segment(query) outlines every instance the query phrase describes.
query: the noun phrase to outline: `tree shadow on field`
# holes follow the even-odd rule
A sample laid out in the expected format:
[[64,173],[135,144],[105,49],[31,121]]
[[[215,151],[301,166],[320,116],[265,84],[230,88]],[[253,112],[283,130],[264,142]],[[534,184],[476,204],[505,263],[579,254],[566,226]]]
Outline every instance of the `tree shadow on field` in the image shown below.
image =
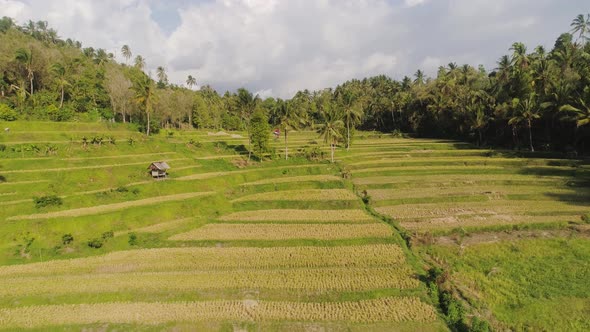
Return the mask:
[[545,193],[544,195],[558,201],[564,202],[568,204],[579,206],[582,210],[586,208],[590,214],[590,169],[588,161],[561,160],[556,160],[547,162],[547,167],[530,167],[524,168],[519,171],[520,174],[542,177],[546,176],[551,177],[564,177],[564,186],[572,192],[558,193]]

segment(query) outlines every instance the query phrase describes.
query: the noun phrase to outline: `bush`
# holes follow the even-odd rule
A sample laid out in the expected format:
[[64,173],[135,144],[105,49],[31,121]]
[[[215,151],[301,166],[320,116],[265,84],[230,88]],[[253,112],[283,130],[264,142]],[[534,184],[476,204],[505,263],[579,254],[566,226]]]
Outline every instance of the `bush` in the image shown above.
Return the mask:
[[362,200],[365,204],[369,204],[371,200],[371,196],[368,194],[367,190],[363,190],[362,193]]
[[49,206],[59,206],[63,204],[63,202],[61,198],[55,195],[47,195],[49,196],[35,197],[34,200],[35,204],[37,208],[41,208]]
[[134,188],[133,190],[132,188],[132,192],[134,195],[138,195],[140,193],[140,189],[138,188]]
[[101,237],[105,242],[114,237],[114,233],[111,229],[111,231],[104,232],[101,236]]
[[324,154],[325,154],[318,146],[314,146],[312,147],[305,147],[303,151],[304,156],[307,160],[314,161],[318,161],[324,159]]
[[69,233],[62,235],[62,244],[67,245],[71,244],[74,240],[74,237]]
[[202,143],[198,141],[196,141],[192,139],[190,139],[188,143],[196,148],[200,148],[202,147]]
[[102,247],[103,246],[103,242],[100,239],[96,238],[91,240],[86,244],[89,246],[89,247],[97,249]]
[[137,237],[136,233],[132,233],[134,232],[130,233],[129,232],[129,236],[128,241],[129,245],[134,246],[137,244]]
[[18,118],[18,113],[13,109],[9,106],[5,104],[0,104],[0,120],[9,121],[14,121]]
[[7,148],[5,144],[0,144],[0,152],[4,152],[6,149]]
[[125,193],[129,191],[129,189],[127,187],[121,186],[117,188],[116,187],[115,191],[121,193]]
[[490,325],[487,321],[479,319],[478,317],[473,317],[470,330],[472,332],[491,332],[492,330],[491,326]]

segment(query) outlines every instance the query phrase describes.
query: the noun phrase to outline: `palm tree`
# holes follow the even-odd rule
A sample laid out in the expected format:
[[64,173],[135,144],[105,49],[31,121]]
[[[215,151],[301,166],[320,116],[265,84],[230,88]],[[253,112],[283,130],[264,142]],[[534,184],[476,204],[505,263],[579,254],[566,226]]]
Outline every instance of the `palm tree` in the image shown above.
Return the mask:
[[576,117],[577,123],[577,127],[585,126],[590,124],[590,103],[588,103],[581,98],[578,101],[580,107],[575,107],[569,104],[565,105],[560,108],[560,111],[569,112],[574,113]]
[[51,70],[52,72],[56,77],[56,82],[61,91],[60,105],[59,108],[62,108],[64,99],[65,87],[70,85],[66,78],[66,71],[65,67],[61,64],[60,63],[56,63],[51,66]]
[[240,114],[242,121],[245,122],[248,135],[248,162],[251,157],[251,151],[250,147],[251,143],[250,136],[250,120],[253,113],[260,99],[259,99],[258,95],[255,96],[245,88],[240,88],[237,92],[237,104]]
[[415,74],[414,73],[415,78],[414,83],[419,85],[424,83],[425,77],[424,72],[421,70],[417,70]]
[[161,85],[166,85],[168,82],[168,78],[164,67],[162,66],[158,66],[156,70],[157,75],[159,82],[157,82]]
[[126,64],[128,65],[128,62],[132,56],[132,53],[130,47],[127,45],[123,45],[121,49],[121,52],[123,56],[126,60]]
[[334,163],[334,157],[336,145],[342,137],[341,133],[344,127],[344,123],[342,120],[342,114],[338,113],[335,109],[327,109],[322,112],[322,123],[316,126],[317,131],[324,140],[325,144],[330,144],[331,154],[331,162]]
[[538,104],[537,106],[536,95],[533,93],[531,93],[528,98],[522,101],[516,98],[513,101],[513,105],[516,105],[516,113],[509,119],[508,123],[511,125],[517,125],[523,122],[525,122],[529,135],[530,151],[534,152],[532,132],[532,121],[536,119],[540,118]]
[[590,32],[590,14],[586,14],[585,18],[583,14],[579,14],[572,22],[570,26],[572,27],[571,32],[574,34],[578,33],[578,40],[580,39],[588,41],[590,40],[590,36],[585,36],[586,34]]
[[34,90],[33,84],[34,78],[34,73],[32,67],[33,56],[32,51],[22,48],[16,50],[15,59],[22,64],[25,68],[27,73],[27,77],[30,83],[30,94],[32,97]]
[[109,61],[109,57],[107,53],[104,49],[99,49],[96,51],[96,55],[94,60],[97,65],[102,66],[105,64]]
[[137,55],[135,58],[134,63],[135,67],[136,67],[141,70],[143,70],[144,69],[146,65],[146,61],[145,60],[141,55]]
[[146,113],[147,118],[146,133],[148,137],[150,134],[150,115],[153,110],[153,106],[157,98],[155,92],[155,88],[153,80],[148,76],[143,73],[142,72],[134,82],[133,86],[131,88],[135,91],[134,100],[137,105]]
[[348,152],[350,145],[350,133],[351,125],[355,125],[359,123],[363,114],[361,106],[356,95],[350,90],[341,89],[336,92],[338,101],[338,104],[342,107],[345,121],[347,134],[346,143],[346,148]]
[[296,108],[292,101],[288,101],[278,100],[277,103],[277,111],[279,126],[284,133],[285,149],[285,160],[289,159],[288,158],[288,131],[298,130],[300,126],[304,121],[299,112],[297,106]]
[[527,50],[526,46],[522,43],[518,42],[514,42],[510,49],[514,52],[513,53],[512,57],[515,65],[520,69],[525,69],[528,67],[530,60],[527,54]]
[[196,79],[191,75],[189,75],[186,81],[186,83],[190,90],[191,88],[197,84]]

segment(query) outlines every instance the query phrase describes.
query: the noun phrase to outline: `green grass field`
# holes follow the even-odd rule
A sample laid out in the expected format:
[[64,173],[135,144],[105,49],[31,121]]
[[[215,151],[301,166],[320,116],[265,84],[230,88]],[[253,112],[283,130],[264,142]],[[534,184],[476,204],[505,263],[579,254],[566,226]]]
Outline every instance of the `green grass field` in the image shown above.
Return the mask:
[[[582,160],[528,158],[509,151],[478,150],[467,144],[453,141],[394,138],[385,134],[359,132],[350,151],[337,148],[335,165],[325,161],[310,161],[298,155],[315,146],[330,154],[314,132],[293,132],[289,142],[290,159],[283,160],[284,141],[271,141],[278,158],[245,166],[245,133],[194,131],[163,132],[149,139],[122,125],[109,124],[12,122],[0,124],[12,130],[0,134],[0,221],[0,327],[7,329],[66,330],[92,329],[141,330],[356,330],[448,331],[445,314],[423,281],[429,267],[437,265],[448,271],[455,292],[462,294],[468,320],[475,314],[499,329],[580,330],[589,329],[590,291],[584,281],[589,272],[590,245],[584,220],[590,212],[589,166]],[[167,161],[171,167],[168,180],[152,180],[146,170],[151,161]],[[56,196],[62,203],[43,206],[43,197]],[[509,233],[525,231],[534,234],[523,239]],[[493,241],[494,234],[509,234]],[[547,234],[541,239],[533,238],[535,234]],[[491,234],[478,241],[478,234]]]

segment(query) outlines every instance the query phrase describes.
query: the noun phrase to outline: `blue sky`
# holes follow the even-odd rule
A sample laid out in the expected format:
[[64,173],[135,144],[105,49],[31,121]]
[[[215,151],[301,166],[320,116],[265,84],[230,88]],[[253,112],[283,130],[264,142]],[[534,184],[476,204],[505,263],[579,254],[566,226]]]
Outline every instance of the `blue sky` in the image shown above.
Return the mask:
[[280,0],[101,0],[0,0],[0,16],[11,16],[22,24],[28,20],[45,20],[63,36],[77,39],[85,45],[118,53],[123,44],[128,44],[134,54],[140,54],[147,59],[148,70],[153,71],[158,66],[165,66],[172,82],[183,84],[189,74],[195,76],[199,85],[209,84],[221,92],[243,86],[264,96],[290,97],[298,90],[307,88],[311,90],[333,86],[348,79],[383,74],[399,79],[420,69],[433,76],[438,67],[452,61],[460,64],[483,65],[488,69],[493,69],[498,58],[507,52],[514,41],[524,42],[530,50],[540,44],[550,49],[560,33],[569,31],[571,20],[578,14],[590,12],[590,3],[586,0]]

